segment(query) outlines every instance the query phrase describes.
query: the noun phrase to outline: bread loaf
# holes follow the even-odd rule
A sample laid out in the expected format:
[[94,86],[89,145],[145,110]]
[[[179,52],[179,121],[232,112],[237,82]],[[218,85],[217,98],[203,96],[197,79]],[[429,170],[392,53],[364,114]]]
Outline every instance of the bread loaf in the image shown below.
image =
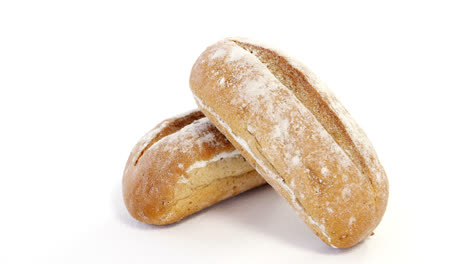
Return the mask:
[[327,244],[334,247],[345,248],[354,245],[369,236],[380,222],[386,207],[388,196],[388,183],[386,175],[369,140],[361,129],[325,84],[321,81],[302,64],[279,51],[246,39],[225,39],[207,48],[196,61],[191,72],[190,83],[193,94],[201,110],[230,141],[271,186],[284,197],[312,230]]
[[185,217],[221,201],[266,183],[240,154],[199,110],[177,117],[166,120],[158,125],[144,136],[133,149],[128,159],[123,177],[123,195],[126,206],[130,214],[138,220],[147,223],[159,225],[169,224],[180,220]]

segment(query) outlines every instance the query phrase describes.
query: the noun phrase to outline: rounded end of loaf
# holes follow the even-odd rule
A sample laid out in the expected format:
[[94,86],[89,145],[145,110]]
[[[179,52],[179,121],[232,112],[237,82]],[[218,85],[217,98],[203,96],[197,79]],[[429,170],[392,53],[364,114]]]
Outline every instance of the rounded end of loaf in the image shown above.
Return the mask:
[[162,195],[160,190],[156,189],[153,183],[149,183],[147,178],[151,178],[152,171],[139,166],[131,166],[134,168],[128,168],[123,176],[122,187],[123,196],[126,207],[132,217],[141,222],[157,225],[167,225],[178,220],[163,217],[168,208],[165,204],[165,200],[170,200],[170,194]]
[[183,218],[172,213],[170,202],[174,194],[174,188],[171,188],[174,184],[177,175],[182,174],[182,169],[174,165],[168,164],[164,156],[159,154],[152,146],[161,139],[176,132],[194,121],[204,117],[200,111],[193,110],[178,117],[171,118],[163,121],[151,130],[139,140],[132,150],[127,161],[122,180],[122,191],[125,205],[130,215],[139,221],[150,224],[161,225],[171,224]]
[[[329,224],[328,229],[333,230],[330,235],[329,243],[323,240],[328,244],[338,248],[349,248],[364,241],[373,234],[375,230],[383,218],[386,208],[388,200],[388,182],[385,175],[383,178],[386,182],[376,183],[371,180],[361,183],[360,187],[368,186],[368,190],[364,190],[361,192],[354,192],[349,202],[344,204],[341,210],[349,210],[351,214],[342,214]],[[371,175],[371,178],[375,179],[377,175]],[[385,173],[382,167],[381,173]],[[363,178],[366,176],[359,176]]]
[[172,223],[178,220],[167,214],[169,208],[167,203],[173,194],[169,188],[160,188],[165,186],[160,184],[158,179],[162,178],[154,169],[155,165],[154,160],[145,155],[140,157],[137,164],[134,163],[136,153],[132,152],[128,160],[122,180],[122,189],[124,202],[128,211],[132,217],[141,222],[157,225],[164,225]]

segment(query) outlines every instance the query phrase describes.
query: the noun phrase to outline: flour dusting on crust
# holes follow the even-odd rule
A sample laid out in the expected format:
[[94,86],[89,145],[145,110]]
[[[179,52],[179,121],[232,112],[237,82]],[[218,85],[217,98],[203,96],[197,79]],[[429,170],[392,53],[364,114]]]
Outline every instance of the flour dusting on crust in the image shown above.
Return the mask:
[[189,172],[193,170],[194,169],[201,168],[205,167],[210,163],[218,161],[222,159],[226,159],[238,156],[240,156],[240,152],[238,150],[234,150],[232,151],[219,153],[219,154],[215,156],[208,160],[202,160],[194,162],[191,166],[187,168],[186,172]]
[[200,148],[205,144],[214,146],[222,144],[216,140],[215,136],[211,133],[205,132],[209,130],[208,127],[213,126],[208,119],[209,118],[204,117],[195,121],[176,132],[167,136],[155,143],[152,147],[159,145],[159,144],[164,145],[164,149],[167,151],[171,151],[176,145],[178,149],[183,152],[189,152],[193,147],[196,143]]
[[[148,145],[163,129],[167,127],[167,125],[171,122],[168,120],[166,120],[145,134],[140,140],[138,145],[136,145],[134,150],[131,151],[134,153],[141,153]],[[134,165],[137,159],[138,159],[140,155],[133,155],[132,165],[133,163]]]

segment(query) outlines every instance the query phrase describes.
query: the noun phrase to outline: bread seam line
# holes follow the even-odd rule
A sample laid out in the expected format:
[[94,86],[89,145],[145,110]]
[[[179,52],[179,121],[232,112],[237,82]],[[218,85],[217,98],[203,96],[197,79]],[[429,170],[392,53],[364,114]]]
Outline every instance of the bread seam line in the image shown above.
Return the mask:
[[202,160],[196,161],[185,170],[187,173],[193,170],[194,169],[206,167],[209,163],[212,163],[222,159],[234,157],[238,155],[240,156],[241,155],[239,151],[235,149],[236,150],[230,151],[222,152],[218,154],[212,158],[208,160]]
[[195,119],[190,123],[182,127],[178,130],[164,136],[159,139],[160,140],[154,141],[154,140],[162,130],[166,128],[170,122],[180,118],[184,118],[197,111],[197,109],[194,109],[178,115],[169,119],[163,121],[158,128],[155,128],[146,133],[140,141],[145,139],[148,138],[145,143],[140,149],[138,155],[135,159],[133,163],[134,166],[136,166],[139,160],[144,154],[147,150],[151,148],[152,146],[166,137],[176,133],[178,132],[185,127],[194,123],[194,122],[203,118]]
[[[215,162],[221,159],[233,157],[241,154],[236,149],[236,150],[223,152],[215,156],[208,160],[198,160],[194,162],[184,171],[189,172],[197,168],[202,168],[206,166],[210,163]],[[193,126],[195,122],[203,119],[207,119],[203,122],[209,122],[209,118],[203,117],[202,118],[194,120],[190,123],[176,131],[170,134],[166,135],[158,140],[146,145],[143,149],[141,153],[139,158],[143,157],[144,152],[153,147],[157,145],[166,138],[169,137],[174,136],[178,133],[183,129],[190,126]],[[168,121],[165,121],[160,128],[156,129],[155,133],[148,132],[149,135],[153,134],[152,138],[148,141],[152,142],[159,132],[167,126]],[[188,115],[194,112],[188,112],[187,115]],[[182,114],[178,118],[184,117]]]

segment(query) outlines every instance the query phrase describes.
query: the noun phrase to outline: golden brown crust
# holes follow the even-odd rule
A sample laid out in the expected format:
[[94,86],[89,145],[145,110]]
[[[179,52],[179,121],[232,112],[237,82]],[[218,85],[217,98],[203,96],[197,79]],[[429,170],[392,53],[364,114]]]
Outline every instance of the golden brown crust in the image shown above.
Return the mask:
[[324,242],[330,245],[343,248],[352,246],[370,235],[380,221],[385,210],[388,194],[388,184],[385,174],[370,143],[365,135],[330,91],[300,64],[272,49],[253,43],[240,40],[223,40],[208,48],[199,58],[193,67],[190,81],[191,87],[200,108],[206,115],[275,189],[290,203],[304,220]]
[[123,194],[125,203],[130,214],[139,221],[160,225],[168,224],[178,221],[187,216],[220,201],[265,183],[264,181],[216,128],[198,110],[180,117],[169,119],[161,123],[145,135],[136,145],[129,156],[123,177]]

